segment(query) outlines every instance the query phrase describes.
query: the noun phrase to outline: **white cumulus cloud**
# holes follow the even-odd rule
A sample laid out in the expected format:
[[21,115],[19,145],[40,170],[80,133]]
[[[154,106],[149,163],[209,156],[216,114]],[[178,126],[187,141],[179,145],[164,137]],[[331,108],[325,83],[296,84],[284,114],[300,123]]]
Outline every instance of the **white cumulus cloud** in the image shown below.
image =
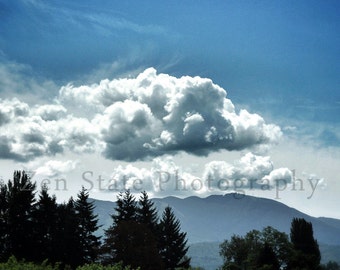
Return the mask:
[[258,188],[261,180],[269,174],[273,172],[274,168],[269,156],[259,156],[249,152],[243,156],[233,164],[223,161],[213,161],[205,165],[205,169],[203,174],[203,178],[207,180],[211,180],[217,183],[222,180],[224,182],[233,185],[235,181],[242,181],[243,186]]
[[0,130],[1,134],[0,153],[1,158],[14,159],[26,161],[41,156],[49,156],[69,150],[78,153],[101,152],[106,159],[132,161],[155,157],[165,154],[175,154],[182,151],[196,155],[207,155],[213,151],[252,149],[262,146],[267,146],[277,142],[282,133],[278,126],[266,123],[260,115],[243,110],[238,113],[224,89],[213,83],[210,79],[186,76],[178,78],[165,74],[157,74],[155,69],[149,68],[134,78],[126,78],[101,81],[99,84],[76,86],[69,84],[61,88],[57,96],[52,103],[32,106],[16,99],[8,100],[0,100]]
[[287,168],[280,168],[272,171],[267,175],[263,177],[262,181],[259,182],[267,183],[266,182],[270,185],[286,185],[287,183],[291,183],[293,179],[293,174],[291,170]]
[[140,191],[145,190],[153,196],[158,196],[173,195],[177,196],[200,195],[207,195],[210,193],[220,193],[261,189],[264,185],[267,190],[275,187],[279,184],[287,184],[292,182],[292,172],[286,168],[282,168],[274,169],[271,159],[268,157],[258,156],[248,152],[232,164],[225,161],[213,161],[206,164],[203,171],[200,175],[190,173],[180,165],[176,164],[172,156],[166,156],[154,158],[152,162],[151,168],[140,168],[130,164],[124,166],[120,165],[113,169],[110,179],[103,188],[104,191],[121,191],[125,189],[129,189],[133,192],[139,193]]
[[35,174],[41,176],[41,175],[49,177],[54,177],[59,176],[63,174],[65,174],[75,169],[78,163],[78,161],[69,160],[65,161],[53,160],[49,160],[35,170]]

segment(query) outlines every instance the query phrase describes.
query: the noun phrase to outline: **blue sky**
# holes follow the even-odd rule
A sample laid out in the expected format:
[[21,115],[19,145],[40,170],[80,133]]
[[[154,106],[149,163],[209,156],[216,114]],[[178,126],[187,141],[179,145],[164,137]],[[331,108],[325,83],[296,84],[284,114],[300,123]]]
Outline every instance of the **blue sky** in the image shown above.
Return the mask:
[[[178,169],[192,181],[193,177],[218,177],[269,178],[275,183],[275,177],[289,177],[283,168],[295,169],[303,179],[320,179],[320,192],[311,200],[296,192],[285,191],[283,202],[315,215],[339,216],[335,207],[340,189],[338,171],[340,160],[340,128],[339,123],[340,107],[339,74],[340,68],[339,1],[172,1],[164,5],[158,1],[149,1],[143,4],[136,1],[56,1],[22,0],[18,1],[0,1],[0,83],[2,143],[0,153],[4,178],[11,174],[10,169],[24,168],[40,172],[36,176],[37,181],[47,177],[81,178],[82,172],[89,170],[95,175],[117,176],[134,175],[152,182],[153,167]],[[163,92],[153,99],[145,99],[147,93],[137,87],[136,83],[143,84],[143,78],[155,89],[159,86]],[[66,137],[49,134],[51,121],[62,126],[66,123],[74,128],[64,131]],[[56,195],[66,197],[84,183],[72,179],[70,191]],[[220,138],[233,138],[233,143],[223,139],[213,145],[207,138],[212,134]],[[275,198],[275,193],[262,193],[258,190],[251,190],[248,194]],[[98,191],[93,195],[101,198],[115,198],[111,193]],[[158,193],[150,184],[149,189],[155,196],[176,195],[176,193]],[[177,195],[207,195],[214,191],[208,190]],[[19,123],[20,117],[27,117],[17,133],[11,129]],[[109,97],[105,108],[98,107],[105,92]],[[117,127],[126,132],[113,138],[109,136]],[[115,115],[120,109],[126,117],[125,125]],[[111,81],[115,88],[104,89],[103,79]],[[180,87],[189,84],[195,85],[193,92]],[[177,100],[177,94],[185,95],[189,101]],[[117,91],[121,91],[123,99],[115,100]],[[176,142],[176,147],[167,145],[164,140]],[[138,116],[138,124],[126,120]],[[117,78],[130,78],[128,82],[118,82]],[[148,130],[158,133],[159,137],[148,134]],[[166,87],[172,83],[175,90],[171,91]],[[232,103],[223,106],[225,97]],[[213,84],[208,83],[201,78],[210,78]],[[99,163],[90,162],[94,155]],[[214,106],[222,112],[215,115]],[[120,141],[125,137],[128,147]],[[268,167],[272,162],[275,166],[275,170]],[[182,106],[173,107],[176,101]],[[198,132],[207,129],[205,135]]]

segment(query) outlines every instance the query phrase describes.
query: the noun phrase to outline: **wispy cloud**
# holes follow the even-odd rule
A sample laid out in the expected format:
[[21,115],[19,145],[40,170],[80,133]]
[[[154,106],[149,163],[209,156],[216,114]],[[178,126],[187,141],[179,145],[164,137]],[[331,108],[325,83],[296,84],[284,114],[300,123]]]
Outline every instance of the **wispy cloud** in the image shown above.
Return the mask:
[[72,5],[55,5],[46,1],[32,0],[26,0],[22,2],[27,6],[31,6],[38,11],[50,15],[51,20],[58,25],[67,25],[85,30],[91,28],[97,33],[106,36],[115,35],[117,31],[131,31],[140,34],[149,34],[153,35],[166,34],[167,31],[162,27],[158,25],[151,25],[153,24],[145,25],[139,24],[125,18],[123,14],[119,14],[110,9],[97,7],[96,9],[84,10],[79,11],[76,9],[72,8]]
[[25,100],[30,101],[34,100],[36,104],[36,102],[56,94],[58,90],[58,86],[51,80],[48,80],[44,78],[37,76],[31,68],[30,66],[6,59],[6,57],[2,55],[0,58],[0,96],[8,98],[13,98],[19,95],[21,99]]

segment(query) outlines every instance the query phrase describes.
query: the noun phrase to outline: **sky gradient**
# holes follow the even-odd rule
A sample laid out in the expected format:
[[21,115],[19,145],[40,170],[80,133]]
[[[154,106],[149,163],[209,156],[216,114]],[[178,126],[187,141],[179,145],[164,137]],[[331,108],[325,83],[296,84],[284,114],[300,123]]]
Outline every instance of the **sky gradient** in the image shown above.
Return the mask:
[[145,189],[155,197],[171,195],[184,197],[193,195],[204,196],[234,191],[251,195],[275,199],[314,216],[340,217],[337,207],[339,203],[340,134],[339,47],[340,5],[338,1],[175,1],[167,4],[149,1],[143,5],[136,1],[123,2],[119,1],[58,1],[21,0],[17,1],[0,1],[0,176],[5,182],[16,169],[25,169],[32,172],[34,181],[47,183],[61,201],[75,194],[83,185],[91,191],[91,196],[100,199],[115,200],[116,191],[124,187],[137,190]]

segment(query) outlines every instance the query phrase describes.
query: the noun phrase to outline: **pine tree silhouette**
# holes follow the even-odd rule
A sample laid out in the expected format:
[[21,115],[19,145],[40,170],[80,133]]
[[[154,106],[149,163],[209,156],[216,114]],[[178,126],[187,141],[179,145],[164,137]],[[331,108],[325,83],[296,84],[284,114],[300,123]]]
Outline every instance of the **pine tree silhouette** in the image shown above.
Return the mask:
[[82,260],[81,257],[81,252],[80,237],[78,233],[78,221],[75,210],[74,201],[72,197],[67,201],[69,202],[58,205],[57,214],[58,216],[56,228],[57,228],[56,235],[56,241],[54,241],[54,249],[56,261],[62,262],[64,266],[65,265],[69,265],[74,268],[80,265]]
[[158,219],[157,210],[155,207],[153,202],[149,199],[148,194],[144,191],[143,191],[140,198],[138,202],[137,215],[137,219],[139,223],[146,224],[149,229],[154,232],[156,232],[158,228],[157,223],[158,223]]
[[122,262],[124,266],[129,265],[135,268],[160,270],[164,269],[160,254],[159,253],[157,238],[157,214],[152,202],[148,198],[147,192],[143,192],[138,204],[133,195],[128,191],[118,194],[117,206],[115,207],[116,213],[112,215],[113,223],[111,227],[105,232],[105,238],[103,247],[104,255],[103,259],[105,263],[113,263]]
[[186,233],[180,232],[180,222],[176,218],[171,208],[167,206],[164,211],[160,223],[160,254],[166,269],[174,269],[178,267],[182,267],[187,268],[190,266],[190,259],[185,256],[188,250],[186,237]]
[[58,240],[56,239],[57,211],[58,206],[55,195],[51,197],[48,193],[48,190],[46,186],[43,186],[40,192],[38,200],[36,204],[32,213],[33,221],[33,229],[34,242],[32,242],[32,247],[35,251],[35,255],[34,262],[41,262],[48,258],[52,262],[56,262],[55,254],[54,249],[54,242]]
[[34,241],[32,231],[33,226],[32,215],[33,205],[35,201],[35,191],[36,185],[31,182],[27,174],[23,171],[15,171],[13,177],[13,181],[8,181],[7,188],[8,186],[8,201],[7,226],[8,244],[7,249],[9,254],[13,255],[19,259],[33,260],[35,256],[34,251],[31,247],[31,243]]
[[98,221],[98,217],[94,213],[94,203],[89,201],[89,194],[83,186],[82,189],[78,195],[77,199],[75,203],[75,208],[78,224],[78,233],[80,240],[80,252],[79,250],[81,261],[79,262],[81,266],[86,263],[92,263],[97,259],[99,250],[100,243],[99,239],[101,239],[93,234],[98,230],[99,226],[97,225]]
[[105,236],[104,243],[102,249],[102,254],[104,263],[116,263],[122,261],[126,265],[131,264],[130,254],[129,250],[130,245],[133,245],[133,239],[132,230],[130,229],[131,233],[129,235],[129,230],[125,229],[135,226],[137,223],[137,203],[133,195],[128,190],[123,193],[118,193],[116,205],[115,210],[115,214],[112,215],[113,223],[105,232]]
[[137,221],[137,204],[136,200],[129,190],[128,190],[123,193],[118,194],[117,207],[115,208],[116,214],[112,215],[115,224],[119,223],[121,221]]
[[6,261],[10,254],[8,254],[9,250],[8,251],[9,246],[8,223],[8,190],[7,185],[6,185],[2,183],[0,185],[0,262],[2,262]]

